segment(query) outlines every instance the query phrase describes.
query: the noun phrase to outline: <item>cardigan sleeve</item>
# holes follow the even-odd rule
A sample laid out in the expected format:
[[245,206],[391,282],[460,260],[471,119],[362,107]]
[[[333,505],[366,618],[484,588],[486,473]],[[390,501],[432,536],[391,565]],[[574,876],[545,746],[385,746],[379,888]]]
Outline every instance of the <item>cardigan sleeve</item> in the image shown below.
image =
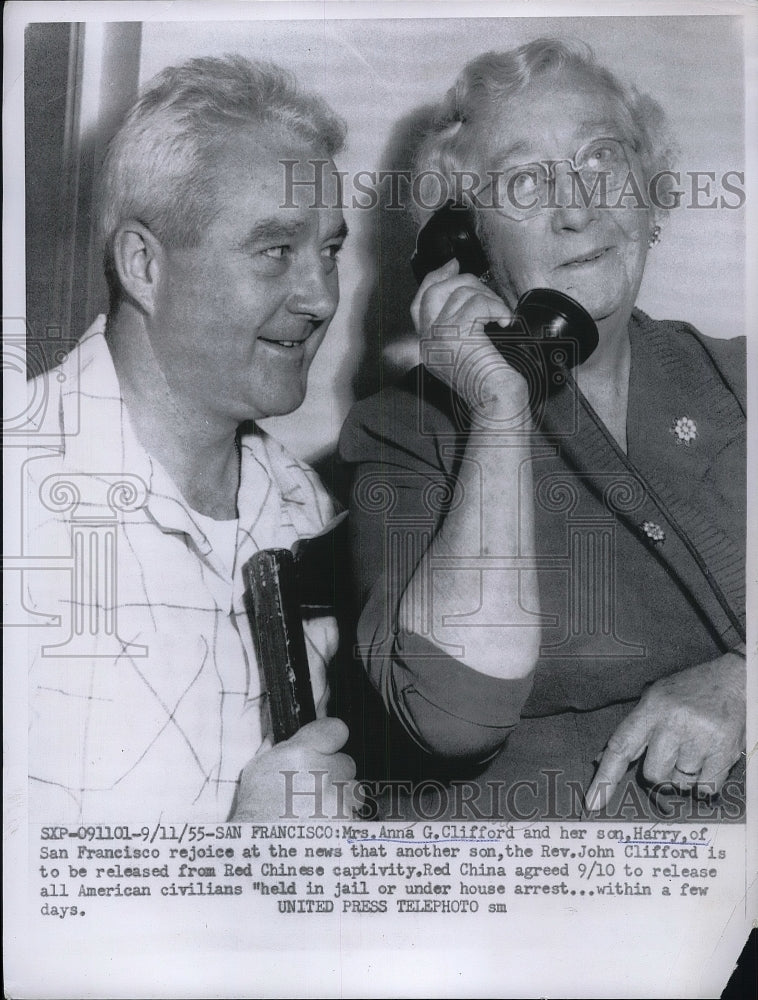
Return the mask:
[[[442,411],[424,406],[415,393],[395,389],[356,405],[348,417],[340,438],[340,457],[354,469],[350,516],[353,568],[362,607],[357,628],[359,648],[367,673],[389,711],[422,748],[436,756],[475,761],[486,760],[500,749],[519,720],[519,713],[531,689],[532,678],[498,679],[472,669],[443,651],[430,637],[398,631],[398,606],[408,583],[436,531],[454,491],[454,472],[442,460],[441,438],[454,439],[457,432]],[[418,427],[422,408],[424,426]]]

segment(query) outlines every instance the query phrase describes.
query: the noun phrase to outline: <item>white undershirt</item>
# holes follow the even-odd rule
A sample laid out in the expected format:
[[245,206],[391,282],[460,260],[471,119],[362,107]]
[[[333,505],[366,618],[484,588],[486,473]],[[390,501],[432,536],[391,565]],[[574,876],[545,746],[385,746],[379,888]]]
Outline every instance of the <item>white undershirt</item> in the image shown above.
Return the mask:
[[192,512],[193,518],[206,536],[217,558],[222,565],[227,574],[231,577],[234,564],[238,526],[238,518],[227,520],[217,520],[193,510]]

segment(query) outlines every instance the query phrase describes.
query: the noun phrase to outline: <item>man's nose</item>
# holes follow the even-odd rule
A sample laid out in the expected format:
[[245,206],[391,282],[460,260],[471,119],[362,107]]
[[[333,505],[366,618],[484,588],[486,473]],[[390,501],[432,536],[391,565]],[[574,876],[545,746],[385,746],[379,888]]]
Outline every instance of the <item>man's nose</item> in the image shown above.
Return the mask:
[[287,307],[292,313],[307,316],[317,323],[330,319],[336,310],[339,299],[339,289],[336,265],[332,265],[332,271],[320,253],[314,259],[305,260],[294,276],[295,286],[287,301]]
[[554,190],[553,194],[554,202],[550,210],[552,227],[555,232],[567,229],[581,231],[591,222],[598,217],[599,210],[597,193],[591,186],[585,190],[579,174],[571,162],[565,161],[554,166],[553,178]]

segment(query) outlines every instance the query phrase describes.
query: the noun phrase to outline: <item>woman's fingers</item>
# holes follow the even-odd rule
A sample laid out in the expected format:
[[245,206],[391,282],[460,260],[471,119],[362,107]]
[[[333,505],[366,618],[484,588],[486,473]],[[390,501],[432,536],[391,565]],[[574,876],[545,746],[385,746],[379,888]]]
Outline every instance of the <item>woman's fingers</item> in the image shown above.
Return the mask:
[[411,315],[417,332],[420,328],[420,315],[421,303],[431,288],[444,282],[459,274],[459,264],[455,257],[440,268],[429,273],[421,283],[411,306]]
[[734,763],[733,756],[727,752],[721,750],[706,757],[702,763],[702,767],[695,783],[698,791],[704,795],[714,795],[720,791]]
[[459,326],[460,335],[465,336],[479,318],[485,322],[501,320],[507,323],[511,317],[511,312],[501,299],[471,274],[459,275],[457,260],[451,260],[448,264],[427,276],[422,283],[411,307],[411,313],[414,325],[420,337],[434,336],[434,327]]
[[612,796],[618,783],[624,775],[630,763],[638,758],[644,751],[649,735],[648,720],[645,713],[641,711],[638,704],[620,724],[609,739],[595,775],[585,797],[585,808],[588,813],[604,808]]
[[511,318],[511,313],[502,301],[492,293],[478,293],[469,289],[457,289],[448,299],[444,311],[433,325],[433,333],[443,326],[460,338],[483,333],[485,324],[496,321],[502,326],[509,325]]
[[527,404],[524,379],[509,366],[502,354],[485,336],[486,324],[497,323],[502,327],[509,326],[513,315],[504,301],[472,274],[458,274],[458,262],[454,260],[424,278],[412,306],[412,315],[417,332],[424,346],[423,359],[428,370],[457,393],[476,415],[496,415],[502,420],[504,412],[521,414]]
[[431,289],[421,306],[418,331],[422,338],[436,335],[436,329],[457,326],[459,336],[466,336],[478,321],[485,322],[497,320],[511,321],[511,312],[500,298],[480,284],[460,283],[461,279],[456,278],[454,282],[446,282]]

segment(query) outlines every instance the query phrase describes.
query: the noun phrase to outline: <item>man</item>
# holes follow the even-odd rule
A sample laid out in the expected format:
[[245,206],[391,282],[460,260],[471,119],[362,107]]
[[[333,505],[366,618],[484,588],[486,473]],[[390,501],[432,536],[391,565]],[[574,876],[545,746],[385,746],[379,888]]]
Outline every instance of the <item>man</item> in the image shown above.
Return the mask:
[[[276,68],[230,57],[200,59],[163,71],[148,86],[108,148],[100,189],[99,224],[111,297],[108,318],[100,317],[57,372],[43,376],[49,396],[41,431],[60,436],[50,457],[33,463],[27,495],[40,501],[26,538],[42,556],[61,557],[64,573],[37,574],[27,605],[39,614],[59,615],[61,634],[38,651],[31,668],[29,753],[33,818],[45,821],[167,818],[217,820],[284,816],[289,809],[282,772],[327,771],[327,815],[355,774],[352,760],[339,752],[348,733],[340,720],[321,718],[272,749],[265,689],[259,674],[243,602],[242,566],[253,552],[266,547],[289,547],[298,537],[318,533],[334,512],[317,476],[254,425],[255,420],[296,410],[305,396],[308,370],[336,309],[339,295],[336,256],[346,234],[332,159],[344,140],[344,125],[320,99],[300,93],[288,76]],[[307,634],[315,701],[322,717],[328,693],[324,669],[337,643],[332,620],[314,624]],[[285,177],[313,176],[312,160],[326,161],[322,207],[313,207],[307,184],[284,190]],[[319,808],[314,797],[300,796],[300,809]]]

